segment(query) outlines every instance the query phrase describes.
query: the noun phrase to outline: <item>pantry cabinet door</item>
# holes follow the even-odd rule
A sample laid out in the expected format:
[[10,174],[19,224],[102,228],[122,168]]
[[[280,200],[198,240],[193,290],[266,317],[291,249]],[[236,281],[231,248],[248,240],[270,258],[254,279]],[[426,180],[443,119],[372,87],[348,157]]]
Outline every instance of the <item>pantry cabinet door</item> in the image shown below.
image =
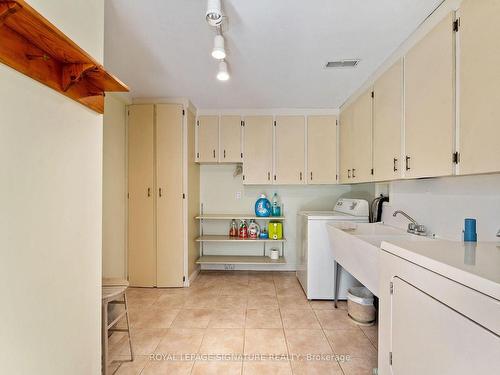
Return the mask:
[[273,168],[273,120],[272,116],[250,116],[244,118],[243,141],[243,180],[244,184],[271,184]]
[[500,29],[500,2],[496,0],[466,0],[461,3],[459,35],[460,45],[459,65],[460,95],[459,101],[460,111],[460,153],[459,174],[467,174],[495,172],[500,171],[500,68],[500,45],[499,41]]
[[198,144],[197,161],[201,163],[215,163],[218,161],[219,129],[219,120],[218,116],[200,116],[197,123],[198,127],[197,136],[198,134]]
[[352,182],[366,182],[371,181],[372,157],[372,91],[368,90],[357,99],[353,105],[353,114],[351,140],[351,144],[352,150],[351,154],[352,166]]
[[220,123],[220,141],[219,162],[224,163],[241,163],[242,159],[241,154],[241,120],[240,116],[221,116]]
[[452,156],[454,149],[454,40],[452,26],[454,18],[451,12],[443,20],[409,51],[405,58],[405,151],[406,157],[405,164],[405,176],[409,178],[427,177],[451,175],[453,171]]
[[340,152],[339,153],[340,157],[339,166],[339,177],[341,183],[351,183],[352,177],[352,166],[353,162],[352,158],[353,146],[352,142],[353,126],[353,113],[352,106],[348,106],[344,108],[340,114],[339,135],[340,140],[339,143]]
[[147,287],[156,286],[156,260],[154,216],[155,195],[154,190],[154,105],[130,105],[128,111],[129,115],[128,120],[128,268],[130,286]]
[[308,184],[335,184],[337,173],[337,116],[309,116],[307,119],[307,180]]
[[275,135],[275,166],[274,183],[279,184],[305,184],[305,120],[304,116],[276,116]]
[[403,95],[403,67],[402,60],[399,60],[380,77],[374,84],[373,115],[373,166],[374,170],[373,179],[376,181],[393,180],[401,177],[401,135],[403,115],[402,113]]
[[157,206],[156,212],[157,218],[156,222],[157,228],[157,287],[183,287],[184,265],[183,184],[183,124],[182,105],[176,104],[157,104],[156,109],[156,148],[157,188],[156,194]]

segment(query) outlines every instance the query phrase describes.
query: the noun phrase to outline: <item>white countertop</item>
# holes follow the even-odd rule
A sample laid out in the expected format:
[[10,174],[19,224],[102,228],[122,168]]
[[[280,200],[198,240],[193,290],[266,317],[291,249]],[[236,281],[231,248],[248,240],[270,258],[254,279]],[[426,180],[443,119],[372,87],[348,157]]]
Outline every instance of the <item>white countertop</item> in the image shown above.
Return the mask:
[[494,298],[500,301],[500,242],[488,242],[468,243],[436,239],[431,241],[419,241],[397,240],[383,241],[381,245],[382,250],[386,251],[430,270]]

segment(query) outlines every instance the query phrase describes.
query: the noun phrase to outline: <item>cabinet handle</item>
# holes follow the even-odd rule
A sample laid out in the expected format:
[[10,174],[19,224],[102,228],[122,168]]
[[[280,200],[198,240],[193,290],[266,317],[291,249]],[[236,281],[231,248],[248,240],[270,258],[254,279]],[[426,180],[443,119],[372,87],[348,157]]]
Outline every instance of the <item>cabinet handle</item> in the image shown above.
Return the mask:
[[151,189],[152,188],[148,187],[147,192],[147,196],[150,197],[151,195]]
[[268,181],[272,180],[271,179],[271,177],[270,172],[267,173],[268,177]]
[[351,169],[348,169],[348,178],[351,178]]
[[299,172],[299,178],[301,182],[303,177],[302,175],[302,172]]
[[353,167],[352,172],[352,177],[355,178],[355,170]]
[[312,182],[313,178],[313,172],[310,172],[310,179]]
[[216,155],[215,148],[213,151],[213,156],[215,160]]
[[398,171],[397,164],[398,160],[399,159],[395,158],[393,160],[393,171],[396,172]]
[[159,191],[159,197],[162,197],[162,190],[160,186]]
[[411,169],[410,165],[410,161],[411,157],[410,156],[406,156],[406,171],[409,171]]
[[223,153],[223,157],[225,160],[226,156],[226,151],[224,148]]

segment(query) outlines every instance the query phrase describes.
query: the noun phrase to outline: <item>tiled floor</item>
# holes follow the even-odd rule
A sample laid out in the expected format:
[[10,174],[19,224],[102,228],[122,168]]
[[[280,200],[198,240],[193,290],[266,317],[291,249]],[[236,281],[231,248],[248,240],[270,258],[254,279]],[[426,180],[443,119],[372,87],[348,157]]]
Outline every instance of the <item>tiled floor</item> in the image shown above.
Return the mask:
[[[157,289],[133,288],[128,291],[133,339],[136,360],[132,363],[114,363],[110,365],[116,375],[192,374],[263,374],[317,374],[372,375],[377,363],[377,327],[361,327],[353,323],[347,316],[345,302],[341,302],[340,309],[334,310],[332,302],[307,300],[293,272],[218,272],[202,272],[191,287],[182,289]],[[129,352],[126,337],[121,333],[114,333],[110,339],[110,355],[114,360],[126,359]],[[336,362],[335,355],[351,359]]]

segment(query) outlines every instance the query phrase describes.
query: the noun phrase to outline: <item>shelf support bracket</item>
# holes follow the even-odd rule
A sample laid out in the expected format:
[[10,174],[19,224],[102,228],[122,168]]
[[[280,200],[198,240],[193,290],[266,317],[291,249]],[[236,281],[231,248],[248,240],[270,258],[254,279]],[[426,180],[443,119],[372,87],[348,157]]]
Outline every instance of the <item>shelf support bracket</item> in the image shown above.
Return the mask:
[[80,81],[83,77],[85,73],[91,69],[96,68],[94,64],[74,63],[69,64],[64,64],[62,68],[62,88],[65,93],[68,90],[70,86]]
[[13,1],[8,1],[6,2],[0,2],[0,26],[2,26],[7,18],[15,13],[21,8],[19,4]]

